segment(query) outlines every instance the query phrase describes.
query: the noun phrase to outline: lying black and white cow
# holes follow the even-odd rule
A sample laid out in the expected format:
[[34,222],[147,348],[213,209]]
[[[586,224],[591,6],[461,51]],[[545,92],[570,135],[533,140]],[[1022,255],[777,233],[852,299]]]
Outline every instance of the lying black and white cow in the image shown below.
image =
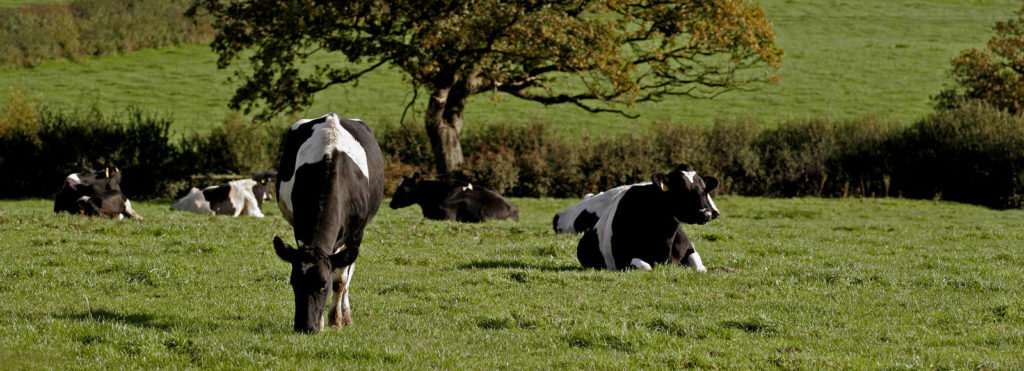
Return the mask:
[[692,242],[681,228],[679,223],[704,224],[718,217],[720,213],[709,194],[719,185],[715,177],[701,177],[689,165],[683,164],[667,174],[661,173],[652,174],[652,182],[618,187],[608,191],[586,197],[578,204],[557,214],[552,222],[557,233],[583,233],[577,249],[578,260],[585,267],[616,270],[631,267],[651,270],[651,264],[668,263],[680,265],[684,262],[699,272],[707,271]]
[[287,135],[276,184],[279,205],[283,216],[293,227],[298,249],[294,249],[275,235],[274,245],[277,255],[292,265],[290,281],[295,297],[294,329],[299,332],[314,333],[323,329],[323,313],[329,292],[333,289],[334,295],[329,316],[331,328],[352,324],[348,290],[363,237],[364,229],[377,211],[383,197],[383,157],[371,129],[362,121],[345,119],[331,113],[322,117],[310,120],[300,120],[293,125]]
[[389,205],[392,209],[396,209],[416,204],[420,205],[423,216],[429,219],[438,220],[454,220],[462,222],[480,222],[490,219],[501,219],[510,218],[518,221],[518,208],[493,190],[475,186],[466,182],[455,180],[420,180],[420,174],[416,173],[411,177],[403,177]]
[[197,188],[191,188],[188,194],[170,207],[171,209],[205,214],[228,215],[234,216],[245,215],[259,217],[264,217],[261,208],[263,202],[273,199],[269,191],[270,180],[276,173],[272,171],[263,171],[253,175],[253,179],[245,179],[232,181],[225,185],[207,187],[201,190]]
[[117,168],[106,168],[102,171],[92,170],[88,172],[74,173],[67,176],[55,199],[54,208],[54,213],[65,212],[93,216],[97,215],[110,218],[122,219],[128,217],[144,220],[141,216],[134,211],[128,198],[123,195],[119,185],[120,173]]

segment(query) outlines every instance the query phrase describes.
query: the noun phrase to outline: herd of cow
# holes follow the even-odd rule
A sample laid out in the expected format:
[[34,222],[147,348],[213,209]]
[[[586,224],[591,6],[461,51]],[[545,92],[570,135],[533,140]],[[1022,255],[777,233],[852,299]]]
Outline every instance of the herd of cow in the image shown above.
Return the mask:
[[[295,297],[294,330],[312,334],[323,329],[323,314],[329,293],[334,293],[329,314],[330,327],[352,324],[348,289],[366,226],[376,213],[383,199],[383,156],[370,128],[359,119],[346,119],[331,113],[318,118],[299,120],[289,129],[278,172],[264,171],[245,179],[203,189],[193,188],[170,209],[208,214],[262,217],[262,202],[272,199],[269,189],[270,180],[276,178],[277,201],[283,216],[293,227],[296,245],[292,247],[278,236],[273,237],[276,255],[292,265],[290,281]],[[577,258],[583,267],[615,270],[633,268],[650,270],[653,264],[687,265],[700,272],[707,271],[692,243],[679,224],[705,224],[720,215],[709,194],[718,186],[718,179],[699,176],[691,166],[684,164],[667,173],[654,173],[651,182],[617,187],[598,194],[588,194],[578,204],[554,215],[553,226],[556,233],[583,234],[577,246]],[[495,191],[456,180],[423,180],[418,173],[402,179],[390,203],[392,209],[418,204],[425,218],[469,222],[510,218],[518,221],[518,208]],[[53,212],[142,219],[119,189],[120,171],[115,167],[68,175],[56,197]]]

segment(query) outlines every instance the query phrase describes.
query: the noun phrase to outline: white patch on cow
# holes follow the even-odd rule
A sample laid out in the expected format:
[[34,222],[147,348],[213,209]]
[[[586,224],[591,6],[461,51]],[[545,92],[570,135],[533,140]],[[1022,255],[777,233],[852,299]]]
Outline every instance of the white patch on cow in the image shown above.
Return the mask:
[[639,184],[620,186],[597,194],[590,194],[586,196],[577,204],[569,208],[558,213],[557,233],[572,234],[586,232],[575,230],[575,222],[581,213],[586,212],[594,213],[599,219],[603,217],[613,201],[619,194],[633,186],[639,185],[650,184],[651,183],[639,183]]
[[599,219],[595,228],[598,234],[599,249],[606,264],[607,269],[612,270],[618,270],[612,252],[612,248],[611,244],[613,231],[612,227],[616,211],[622,197],[627,192],[621,191],[614,195],[611,200],[610,207],[607,207],[604,214],[599,214]]
[[213,211],[208,200],[206,200],[203,193],[200,189],[192,187],[188,194],[170,207],[173,210],[177,210],[197,213],[206,214],[212,214]]
[[682,173],[691,184],[694,183],[694,177],[698,174],[694,171],[682,171]]
[[721,214],[719,210],[709,194],[706,196],[708,203],[711,207],[714,212]]
[[235,211],[233,216],[244,215],[259,217],[264,217],[264,214],[261,212],[258,201],[253,193],[252,189],[256,186],[257,182],[252,179],[243,179],[229,182],[229,199]]
[[467,186],[462,187],[462,191],[465,192],[465,191],[469,191],[473,190],[473,187],[471,183],[468,183]]
[[339,280],[344,283],[341,292],[334,293],[334,302],[335,304],[333,309],[341,322],[342,325],[347,324],[351,324],[351,312],[349,296],[349,285],[353,276],[355,263],[354,262],[343,269],[335,269],[334,277],[333,278],[336,282]]
[[70,181],[74,183],[71,184],[74,184],[81,183],[81,179],[79,177],[77,173],[72,173],[66,177],[66,182]]
[[82,196],[77,199],[78,202],[88,202],[90,198],[89,196]]
[[[293,171],[297,172],[300,167],[305,164],[316,163],[328,158],[336,151],[344,153],[354,162],[369,183],[370,177],[367,158],[365,150],[354,136],[341,126],[338,116],[334,113],[328,113],[324,122],[314,125],[312,135],[300,147],[295,155],[296,159]],[[280,182],[279,205],[283,207],[282,214],[292,223],[293,208],[291,194],[296,179],[294,172],[287,182]],[[292,130],[296,129],[302,124],[312,119],[304,119],[293,124]],[[278,175],[284,177],[284,173]]]
[[696,251],[692,242],[690,242],[691,248],[694,248],[694,252],[686,257],[687,263],[690,267],[694,268],[698,272],[706,272],[707,270],[705,266],[703,265],[702,260],[700,256]]
[[301,270],[303,274],[307,274],[309,270],[310,269],[314,267],[314,265],[313,263],[303,262],[300,267]]
[[630,264],[634,267],[640,269],[648,270],[648,271],[652,269],[652,268],[650,264],[638,258],[633,258]]

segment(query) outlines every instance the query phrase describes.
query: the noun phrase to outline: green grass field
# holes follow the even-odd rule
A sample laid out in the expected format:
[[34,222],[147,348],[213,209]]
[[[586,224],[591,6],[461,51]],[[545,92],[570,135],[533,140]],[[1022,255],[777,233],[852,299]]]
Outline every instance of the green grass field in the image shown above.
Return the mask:
[[308,336],[291,333],[292,295],[288,281],[288,266],[272,252],[272,235],[293,237],[275,204],[265,205],[266,219],[214,217],[168,211],[168,202],[140,202],[135,206],[147,221],[121,221],[52,214],[50,200],[0,201],[0,369],[200,368],[511,369],[581,368],[586,369],[701,368],[1021,369],[1024,363],[1024,286],[1020,285],[1024,258],[1024,210],[998,211],[960,204],[892,199],[771,199],[724,197],[717,201],[724,215],[710,225],[686,227],[709,267],[726,266],[743,271],[698,273],[686,268],[660,266],[652,271],[607,272],[580,269],[575,259],[576,236],[555,235],[550,229],[551,216],[574,200],[516,199],[523,220],[470,225],[422,220],[417,207],[398,210],[382,209],[368,230],[352,286],[354,327]]
[[7,8],[13,8],[22,7],[41,4],[60,4],[69,3],[73,0],[0,0],[0,9]]
[[[467,108],[468,129],[479,123],[549,121],[557,125],[563,134],[576,136],[627,133],[658,120],[711,123],[717,117],[752,116],[770,125],[784,120],[823,116],[839,119],[860,117],[870,114],[883,119],[909,123],[931,111],[929,96],[937,94],[948,80],[949,61],[962,49],[985,46],[995,21],[1010,18],[1021,5],[1017,0],[950,1],[946,0],[888,1],[761,0],[769,16],[774,18],[778,44],[786,50],[781,83],[753,92],[733,92],[710,101],[672,99],[637,107],[644,117],[633,121],[614,114],[593,115],[569,105],[548,107],[503,96],[477,96]],[[177,133],[202,131],[223,120],[234,85],[227,80],[232,71],[217,71],[214,56],[205,46],[187,46],[101,58],[47,63],[37,68],[0,70],[0,89],[16,88],[35,92],[56,108],[71,109],[96,106],[105,111],[119,111],[130,104],[175,117]],[[356,87],[336,87],[320,94],[315,105],[302,115],[310,118],[332,110],[346,116],[362,118],[374,125],[398,121],[412,93],[397,71],[383,71],[369,75]],[[421,94],[420,107],[427,101]],[[419,112],[412,117],[421,120]]]

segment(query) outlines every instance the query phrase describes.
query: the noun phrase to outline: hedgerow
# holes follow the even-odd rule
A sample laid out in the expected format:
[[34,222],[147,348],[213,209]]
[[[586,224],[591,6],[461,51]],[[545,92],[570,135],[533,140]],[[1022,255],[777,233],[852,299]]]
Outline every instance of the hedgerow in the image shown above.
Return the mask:
[[[525,197],[577,197],[625,184],[648,181],[654,172],[665,171],[684,161],[695,166],[701,173],[721,178],[720,193],[772,197],[899,197],[954,200],[999,208],[1024,207],[1024,118],[975,101],[932,114],[907,127],[868,117],[840,122],[823,118],[796,120],[769,127],[749,118],[722,119],[711,125],[656,123],[647,129],[624,136],[573,139],[557,135],[551,123],[480,126],[462,135],[466,161],[460,173],[445,174],[498,190],[505,195]],[[172,139],[167,132],[172,120],[133,110],[118,116],[104,115],[95,110],[83,113],[48,110],[31,97],[15,92],[0,115],[0,197],[48,197],[54,193],[68,173],[106,166],[117,166],[122,170],[124,191],[135,198],[168,198],[193,185],[196,176],[206,174],[242,174],[276,168],[285,129],[256,124],[233,114],[208,134]],[[432,159],[422,124],[387,124],[376,134],[385,155],[387,191],[391,192],[401,176],[419,172],[431,177]]]

